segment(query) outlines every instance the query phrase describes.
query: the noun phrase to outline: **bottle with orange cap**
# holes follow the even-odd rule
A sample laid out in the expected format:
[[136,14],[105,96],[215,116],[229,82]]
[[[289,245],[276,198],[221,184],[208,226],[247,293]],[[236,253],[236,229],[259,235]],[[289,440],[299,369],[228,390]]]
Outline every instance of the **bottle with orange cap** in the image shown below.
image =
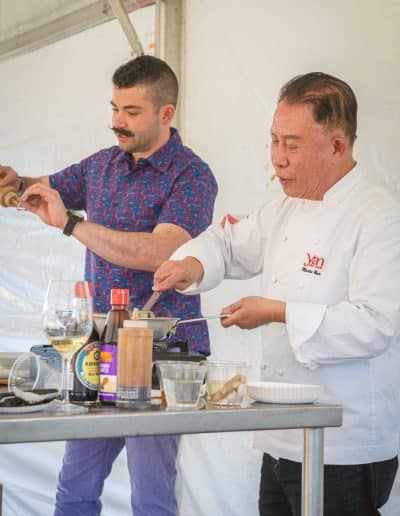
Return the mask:
[[[99,384],[100,350],[99,334],[94,324],[92,332],[86,343],[75,353],[71,363],[72,377],[70,395],[70,400],[75,403],[86,405],[92,405],[97,401]],[[77,303],[87,295],[82,291],[83,283],[77,283],[75,287],[75,299]],[[91,296],[93,290],[92,283],[88,282],[89,291]]]
[[101,339],[100,350],[100,383],[99,387],[100,395],[100,402],[108,404],[114,404],[116,400],[117,364],[117,351],[118,329],[123,327],[124,320],[129,319],[129,312],[127,308],[129,301],[129,289],[111,289],[111,309],[107,316]]

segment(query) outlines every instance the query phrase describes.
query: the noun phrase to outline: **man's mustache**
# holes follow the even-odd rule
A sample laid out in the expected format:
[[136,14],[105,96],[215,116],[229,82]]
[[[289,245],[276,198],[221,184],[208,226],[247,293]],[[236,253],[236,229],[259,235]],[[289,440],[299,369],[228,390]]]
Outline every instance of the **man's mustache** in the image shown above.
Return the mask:
[[135,135],[131,131],[113,126],[109,126],[109,130],[110,128],[115,134],[120,135],[127,137],[132,137]]

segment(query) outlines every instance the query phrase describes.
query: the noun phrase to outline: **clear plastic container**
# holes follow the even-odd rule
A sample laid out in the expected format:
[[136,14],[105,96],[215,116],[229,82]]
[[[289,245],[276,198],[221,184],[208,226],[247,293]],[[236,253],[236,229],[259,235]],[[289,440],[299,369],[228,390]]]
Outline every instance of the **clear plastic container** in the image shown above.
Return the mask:
[[207,361],[203,362],[207,368],[206,381],[208,400],[209,404],[217,406],[240,406],[243,401],[245,393],[248,373],[250,368],[249,364],[245,362],[227,361]]
[[188,361],[157,361],[156,366],[159,377],[161,390],[164,392],[168,408],[197,408],[200,396],[201,388],[205,377],[206,369],[203,363]]
[[8,389],[11,393],[16,388],[22,391],[30,391],[48,389],[52,389],[59,390],[61,386],[61,373],[60,364],[57,366],[49,363],[47,359],[32,352],[26,352],[19,355],[13,364],[10,370],[8,380]]

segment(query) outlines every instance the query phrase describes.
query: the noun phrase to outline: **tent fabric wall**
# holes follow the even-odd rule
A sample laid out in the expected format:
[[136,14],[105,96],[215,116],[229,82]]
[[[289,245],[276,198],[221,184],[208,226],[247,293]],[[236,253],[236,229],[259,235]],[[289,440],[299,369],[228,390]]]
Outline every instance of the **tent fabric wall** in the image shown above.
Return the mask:
[[[338,75],[352,84],[359,101],[359,137],[356,144],[356,157],[371,180],[387,185],[400,197],[399,155],[397,151],[399,100],[399,42],[400,6],[396,0],[366,2],[342,0],[321,3],[315,0],[287,1],[284,5],[267,0],[254,0],[245,4],[239,0],[187,0],[185,35],[185,95],[182,127],[186,143],[209,162],[217,177],[220,189],[215,216],[216,220],[225,213],[246,213],[278,194],[279,185],[269,180],[272,170],[268,158],[268,134],[279,86],[298,73],[319,70]],[[0,64],[2,111],[0,122],[0,163],[13,165],[22,174],[36,176],[57,170],[115,142],[107,126],[110,119],[110,77],[115,68],[130,58],[128,46],[117,22],[111,22],[32,53]],[[0,209],[0,350],[22,350],[45,340],[41,331],[40,309],[48,279],[52,277],[72,277],[82,273],[84,250],[80,244],[43,225],[29,213]],[[181,514],[187,516],[249,516],[257,514],[257,495],[261,454],[253,449],[251,433],[185,436],[180,452],[177,489]],[[63,443],[2,445],[0,456],[0,481],[4,486],[4,516],[52,515],[54,491],[63,451]],[[214,321],[210,321],[213,357],[220,359],[246,359],[252,363],[255,378],[259,361],[260,331],[245,332],[235,328],[224,330]],[[109,516],[129,515],[129,493],[125,454],[121,453],[105,486],[103,514]],[[256,279],[246,282],[229,281],[203,296],[204,313],[212,313],[244,295],[256,295],[260,284]],[[133,13],[132,18],[148,53],[152,51],[154,8],[150,7]],[[383,511],[384,516],[396,516],[400,502],[400,486],[397,480],[392,498]]]

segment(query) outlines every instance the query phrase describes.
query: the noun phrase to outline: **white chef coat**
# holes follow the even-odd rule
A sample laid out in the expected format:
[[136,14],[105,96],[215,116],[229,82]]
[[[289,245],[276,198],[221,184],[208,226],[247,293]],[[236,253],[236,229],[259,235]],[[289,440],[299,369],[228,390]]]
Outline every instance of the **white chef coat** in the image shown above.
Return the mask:
[[[324,387],[324,394],[320,401],[341,404],[344,410],[343,427],[325,430],[325,464],[360,464],[388,459],[398,455],[400,416],[400,205],[384,190],[363,181],[360,169],[356,167],[330,189],[320,202],[284,196],[267,204],[251,215],[235,224],[215,225],[177,250],[170,259],[195,256],[205,268],[202,282],[187,289],[184,293],[193,294],[213,288],[225,278],[247,278],[262,273],[263,296],[286,301],[286,324],[273,323],[263,326],[263,347],[262,380],[318,384]],[[255,446],[275,457],[301,461],[303,457],[303,430],[276,430],[256,433]]]

